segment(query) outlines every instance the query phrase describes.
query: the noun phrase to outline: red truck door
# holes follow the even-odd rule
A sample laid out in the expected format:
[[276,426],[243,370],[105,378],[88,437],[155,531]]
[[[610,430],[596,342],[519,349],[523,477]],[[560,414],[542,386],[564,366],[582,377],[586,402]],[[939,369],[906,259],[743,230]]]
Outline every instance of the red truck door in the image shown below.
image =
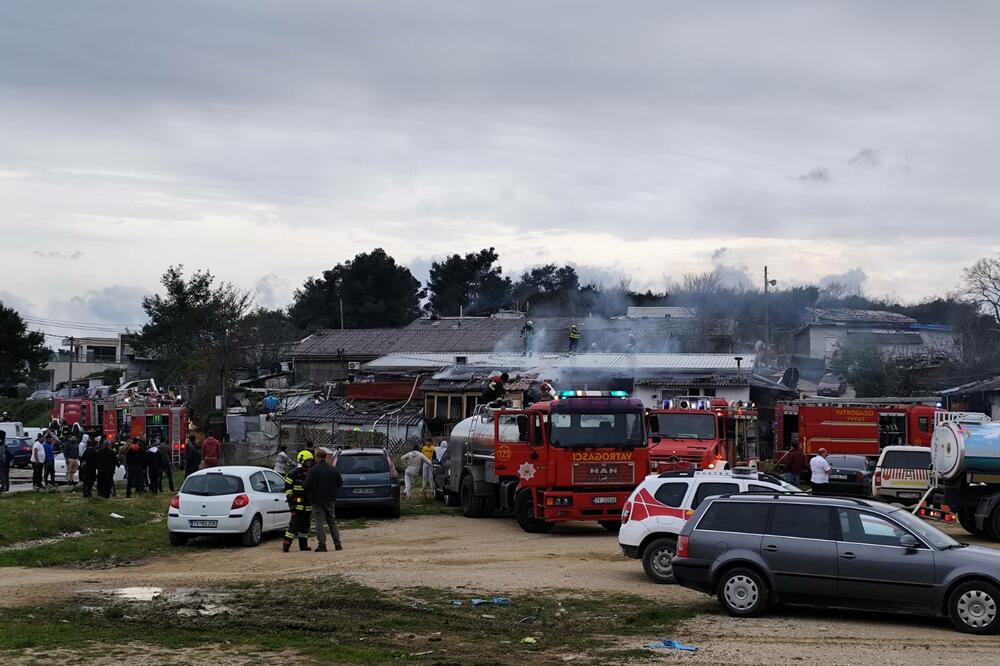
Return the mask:
[[545,469],[543,457],[545,448],[541,434],[538,415],[522,410],[504,410],[497,413],[494,420],[494,439],[495,443],[494,470],[497,477],[518,476],[522,482],[538,482]]

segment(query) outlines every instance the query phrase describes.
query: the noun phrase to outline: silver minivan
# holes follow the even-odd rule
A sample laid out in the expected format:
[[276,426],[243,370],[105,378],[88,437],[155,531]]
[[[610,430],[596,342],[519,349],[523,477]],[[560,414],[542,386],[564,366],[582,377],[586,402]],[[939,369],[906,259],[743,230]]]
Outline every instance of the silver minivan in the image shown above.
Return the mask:
[[870,500],[808,496],[803,494],[741,494],[716,497],[702,504],[682,530],[672,570],[678,584],[717,596],[721,606],[734,616],[750,617],[760,615],[772,603],[882,610],[948,616],[956,628],[968,633],[989,634],[1000,632],[1000,550],[961,543],[900,508]]

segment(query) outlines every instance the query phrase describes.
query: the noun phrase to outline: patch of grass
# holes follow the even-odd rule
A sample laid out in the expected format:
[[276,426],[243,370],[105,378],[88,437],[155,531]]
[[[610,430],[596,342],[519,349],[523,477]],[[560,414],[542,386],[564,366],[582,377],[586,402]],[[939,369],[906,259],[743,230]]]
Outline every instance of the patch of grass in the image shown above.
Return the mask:
[[435,501],[429,498],[419,497],[408,499],[404,497],[401,502],[401,517],[407,517],[444,515],[455,516],[460,515],[460,509],[457,507],[446,507],[443,502]]
[[[567,596],[555,594],[515,595],[511,606],[470,605],[469,598],[450,591],[427,588],[382,592],[339,577],[302,580],[280,585],[269,583],[204,589],[200,598],[228,606],[232,615],[203,616],[180,610],[199,606],[191,597],[166,597],[147,602],[129,602],[94,594],[52,606],[0,610],[0,663],[6,650],[73,648],[86,654],[127,640],[171,648],[229,643],[250,650],[273,652],[291,650],[322,663],[382,663],[399,660],[440,663],[536,664],[558,662],[561,655],[573,654],[575,663],[595,664],[630,660],[646,655],[628,646],[669,634],[672,624],[695,613],[690,608],[661,608],[657,601],[625,595]],[[521,642],[528,635],[537,640],[532,646]]]

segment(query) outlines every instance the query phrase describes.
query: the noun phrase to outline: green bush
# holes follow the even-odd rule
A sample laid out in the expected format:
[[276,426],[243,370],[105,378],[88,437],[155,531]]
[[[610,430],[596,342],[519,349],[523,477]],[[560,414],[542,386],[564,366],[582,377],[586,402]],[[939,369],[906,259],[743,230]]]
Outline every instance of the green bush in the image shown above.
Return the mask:
[[0,398],[0,413],[9,412],[9,421],[17,421],[28,427],[44,427],[50,422],[52,405],[51,400],[37,400],[33,401],[4,398]]

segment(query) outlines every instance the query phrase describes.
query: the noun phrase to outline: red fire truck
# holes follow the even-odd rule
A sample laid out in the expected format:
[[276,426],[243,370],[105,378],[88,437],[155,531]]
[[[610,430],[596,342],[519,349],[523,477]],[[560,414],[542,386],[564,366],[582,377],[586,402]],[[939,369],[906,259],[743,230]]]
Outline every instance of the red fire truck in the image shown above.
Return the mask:
[[622,507],[632,491],[649,472],[649,465],[643,404],[622,391],[563,391],[557,400],[536,403],[525,409],[479,407],[476,414],[456,425],[449,436],[444,489],[446,501],[459,502],[466,517],[488,516],[497,511],[512,513],[526,532],[549,532],[558,521],[596,521],[610,531],[618,532]]
[[758,458],[757,435],[757,413],[753,407],[739,402],[730,403],[722,399],[695,396],[674,398],[662,408],[648,411],[649,453],[653,471],[667,471],[675,469],[713,469],[723,460],[732,468],[739,462],[751,461]]
[[94,398],[55,398],[53,402],[52,418],[61,422],[65,420],[70,425],[79,423],[85,431],[100,430],[103,435],[112,441],[136,437],[149,441],[157,437],[170,446],[173,460],[178,463],[183,459],[189,422],[189,412],[186,406],[174,404],[174,400],[167,396],[155,395],[134,395],[127,398],[115,397],[98,399]]
[[780,403],[776,406],[775,455],[779,457],[797,440],[806,454],[813,454],[824,447],[832,454],[853,454],[877,457],[884,447],[894,445],[930,446],[936,413],[945,411],[935,406],[937,398],[837,399],[820,399],[816,398]]

